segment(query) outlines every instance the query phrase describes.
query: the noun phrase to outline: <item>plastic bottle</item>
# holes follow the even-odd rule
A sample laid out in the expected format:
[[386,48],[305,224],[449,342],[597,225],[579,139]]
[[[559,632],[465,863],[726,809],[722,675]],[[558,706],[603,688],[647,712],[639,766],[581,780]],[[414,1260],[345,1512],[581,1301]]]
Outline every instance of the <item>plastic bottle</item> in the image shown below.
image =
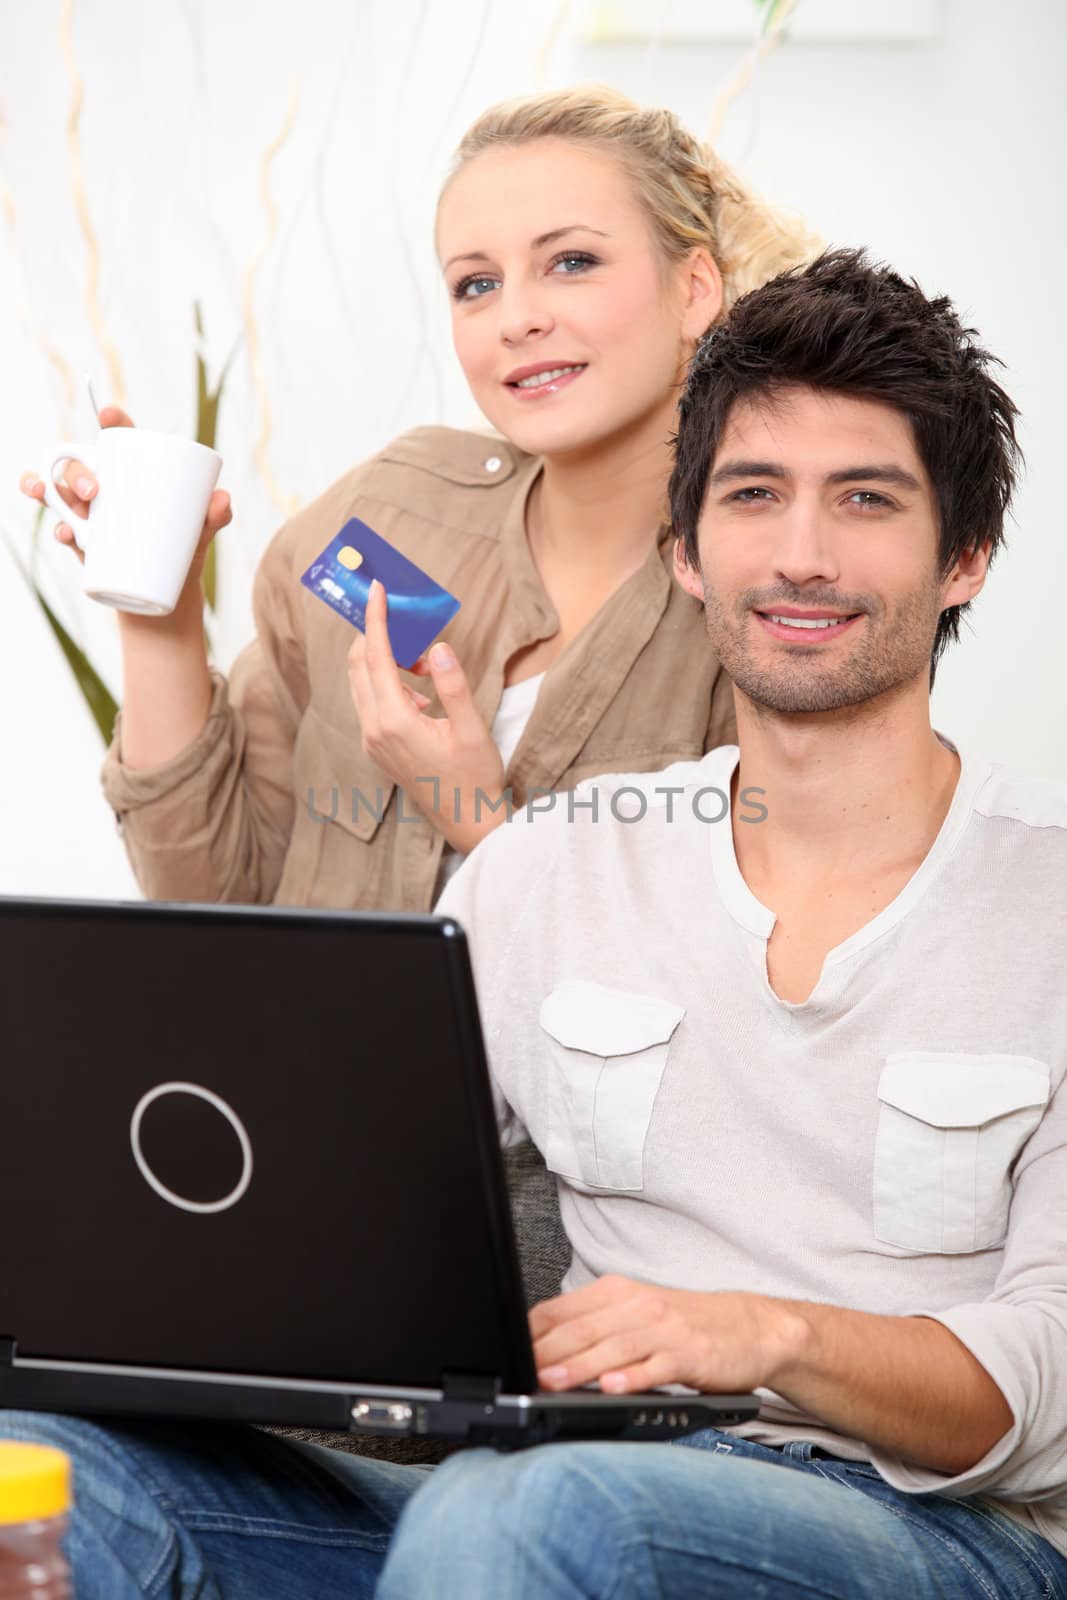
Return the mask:
[[73,1593],[70,1572],[61,1544],[71,1503],[71,1470],[69,1458],[59,1450],[40,1445],[0,1440],[0,1600],[69,1600]]

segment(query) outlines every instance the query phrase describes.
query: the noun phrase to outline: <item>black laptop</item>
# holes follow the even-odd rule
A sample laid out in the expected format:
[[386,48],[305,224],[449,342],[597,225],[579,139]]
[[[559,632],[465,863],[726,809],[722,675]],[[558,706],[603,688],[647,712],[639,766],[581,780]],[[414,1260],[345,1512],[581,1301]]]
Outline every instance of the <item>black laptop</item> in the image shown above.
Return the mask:
[[462,928],[449,918],[244,907],[0,899],[0,1406],[104,1414],[148,1414],[457,1438],[503,1446],[581,1437],[659,1440],[756,1416],[757,1396],[538,1392],[468,950]]

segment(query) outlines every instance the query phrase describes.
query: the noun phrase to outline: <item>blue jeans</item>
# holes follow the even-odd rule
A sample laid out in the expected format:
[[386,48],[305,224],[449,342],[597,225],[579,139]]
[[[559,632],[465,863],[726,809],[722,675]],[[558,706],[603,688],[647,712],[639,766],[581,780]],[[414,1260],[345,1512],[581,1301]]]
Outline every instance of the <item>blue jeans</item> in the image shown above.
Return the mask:
[[79,1600],[131,1600],[148,1595],[194,1600],[467,1600],[573,1600],[798,1600],[802,1596],[871,1600],[907,1595],[917,1600],[1067,1600],[1067,1561],[1047,1543],[978,1501],[897,1493],[867,1464],[841,1461],[798,1441],[776,1450],[711,1429],[673,1445],[587,1444],[548,1446],[509,1456],[478,1448],[453,1456],[439,1468],[400,1467],[238,1428],[153,1423],[118,1427],[51,1415],[0,1412],[0,1435],[54,1442],[75,1458],[76,1506],[68,1542]]

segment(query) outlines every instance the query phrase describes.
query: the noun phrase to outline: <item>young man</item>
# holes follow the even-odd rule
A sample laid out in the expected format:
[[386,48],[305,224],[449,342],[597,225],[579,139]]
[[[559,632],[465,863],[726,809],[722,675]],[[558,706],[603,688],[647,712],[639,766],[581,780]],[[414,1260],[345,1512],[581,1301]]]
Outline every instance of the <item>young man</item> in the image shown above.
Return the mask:
[[679,582],[705,600],[709,636],[734,682],[740,741],[685,767],[583,787],[532,828],[519,818],[478,847],[440,903],[470,931],[504,1139],[532,1136],[556,1175],[574,1258],[563,1294],[531,1313],[538,1364],[546,1387],[761,1389],[760,1419],[668,1445],[561,1444],[511,1456],[469,1450],[427,1475],[238,1430],[107,1429],[79,1420],[0,1416],[0,1428],[72,1448],[81,1486],[73,1542],[81,1595],[372,1595],[382,1600],[825,1596],[1067,1597],[1067,992],[1067,787],[1009,776],[930,729],[932,670],[998,548],[1015,469],[1014,409],[951,309],[852,253],[835,253],[746,297],[697,356],[682,407],[671,491]]
[[452,1457],[405,1511],[381,1596],[708,1596],[1067,1595],[1067,1088],[1067,801],[1065,786],[1011,777],[931,730],[932,669],[998,550],[1015,471],[1014,409],[949,305],[843,251],[747,296],[697,355],[681,410],[671,494],[679,582],[705,601],[708,636],[734,683],[740,742],[689,765],[560,796],[544,825],[505,827],[474,855],[439,905],[470,930],[505,1137],[531,1135],[556,1175],[574,1260],[562,1295],[531,1314],[540,1375],[545,1386],[760,1388],[765,1402],[759,1421],[671,1446],[585,1445],[501,1459],[481,1451]]

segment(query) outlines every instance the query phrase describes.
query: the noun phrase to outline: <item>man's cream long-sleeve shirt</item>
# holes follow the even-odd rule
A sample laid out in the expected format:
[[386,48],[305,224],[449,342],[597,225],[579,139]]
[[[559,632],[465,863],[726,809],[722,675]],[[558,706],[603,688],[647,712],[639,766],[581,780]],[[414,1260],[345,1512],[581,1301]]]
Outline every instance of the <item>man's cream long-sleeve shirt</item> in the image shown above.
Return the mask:
[[[780,1000],[767,980],[766,949],[775,914],[752,894],[738,867],[727,803],[737,746],[659,772],[583,785],[532,824],[521,812],[475,850],[437,905],[469,933],[503,1139],[533,1138],[558,1178],[562,1214],[575,1254],[565,1288],[614,1272],[665,1285],[710,1291],[738,1289],[886,1314],[935,1316],[990,1371],[1014,1413],[1013,1427],[979,1463],[951,1478],[834,1433],[767,1390],[760,1418],[737,1431],[766,1442],[808,1438],[841,1455],[870,1460],[898,1490],[987,1497],[1067,1553],[1067,979],[1067,785],[1018,777],[964,754],[955,797],[934,845],[909,883],[877,917],[828,953],[813,993],[801,1004]],[[751,796],[747,815],[773,814],[774,795]]]

